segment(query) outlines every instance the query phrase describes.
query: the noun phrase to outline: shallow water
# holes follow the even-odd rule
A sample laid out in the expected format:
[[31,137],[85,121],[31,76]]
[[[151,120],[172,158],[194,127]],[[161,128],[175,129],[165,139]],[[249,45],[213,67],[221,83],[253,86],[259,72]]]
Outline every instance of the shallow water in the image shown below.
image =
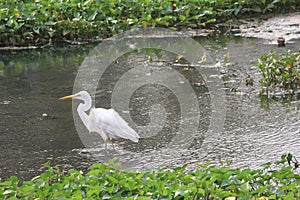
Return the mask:
[[[87,133],[87,137],[91,137],[95,145],[86,149],[77,134],[72,115],[71,101],[57,101],[59,97],[72,93],[73,84],[78,70],[84,58],[93,47],[56,47],[52,49],[29,51],[2,51],[0,55],[0,159],[0,177],[4,179],[15,174],[23,180],[30,178],[41,172],[43,163],[50,160],[53,165],[58,165],[65,169],[71,168],[84,169],[92,163],[107,161],[117,156],[124,168],[142,170],[162,164],[173,164],[190,163],[191,168],[198,163],[212,160],[216,165],[231,159],[233,166],[245,166],[256,167],[262,163],[279,159],[282,154],[290,151],[299,158],[300,141],[299,126],[299,104],[297,97],[288,103],[270,102],[268,105],[258,97],[259,87],[258,82],[260,75],[252,63],[261,55],[272,50],[280,53],[284,50],[263,40],[236,38],[198,38],[197,40],[206,48],[211,56],[220,62],[220,74],[224,81],[224,89],[226,93],[226,117],[223,131],[217,134],[212,133],[206,134],[211,118],[212,111],[211,99],[204,80],[194,68],[179,64],[174,67],[167,62],[176,59],[176,55],[170,54],[163,54],[161,60],[151,63],[147,63],[147,56],[133,55],[121,58],[107,69],[98,86],[96,97],[96,107],[109,108],[112,104],[111,99],[114,95],[114,89],[124,73],[139,65],[148,67],[144,74],[136,74],[137,77],[141,76],[150,77],[154,74],[163,73],[166,80],[174,78],[169,77],[173,68],[180,73],[176,80],[178,84],[173,87],[154,84],[148,84],[138,88],[131,96],[129,110],[117,110],[129,123],[133,128],[140,131],[141,138],[138,144],[123,140],[115,142],[116,152],[109,144],[109,151],[105,151],[100,137]],[[184,84],[192,87],[198,103],[196,110],[190,110],[184,119],[189,126],[184,130],[189,140],[183,144],[169,145],[176,139],[183,113],[178,96],[188,97],[190,89],[181,88]],[[286,47],[294,50],[299,50],[300,42],[296,40],[290,42]],[[245,80],[250,75],[254,80],[254,86],[246,86]],[[131,81],[127,87],[138,86],[138,82]],[[149,131],[141,131],[141,127],[148,127]],[[199,126],[194,129],[195,119]],[[116,97],[118,102],[123,100]],[[193,114],[199,112],[200,116]],[[179,90],[180,94],[175,93]]]

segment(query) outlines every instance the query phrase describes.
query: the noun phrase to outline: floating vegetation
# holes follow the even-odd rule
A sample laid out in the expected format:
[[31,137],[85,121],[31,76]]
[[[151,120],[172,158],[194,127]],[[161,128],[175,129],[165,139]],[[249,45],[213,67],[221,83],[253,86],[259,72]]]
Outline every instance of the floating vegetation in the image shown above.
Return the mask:
[[300,7],[298,0],[262,0],[256,1],[246,0],[242,1],[234,0],[219,0],[213,1],[209,0],[189,1],[169,0],[165,1],[155,0],[142,0],[138,2],[126,0],[71,0],[61,1],[47,0],[43,1],[37,0],[7,0],[0,3],[0,42],[1,46],[37,45],[41,46],[56,41],[67,41],[71,42],[100,40],[118,33],[120,33],[133,27],[173,27],[174,29],[207,27],[217,22],[221,22],[232,21],[232,16],[241,16],[247,13],[264,13],[272,11],[285,12],[295,10]]
[[57,168],[50,167],[49,163],[45,164],[46,169],[43,173],[29,181],[20,183],[17,177],[13,176],[4,181],[0,182],[0,198],[3,199],[150,199],[223,199],[228,197],[240,199],[255,199],[259,197],[266,199],[300,199],[300,175],[296,173],[299,164],[295,157],[289,153],[282,156],[280,161],[273,163],[270,162],[263,165],[258,169],[243,168],[241,169],[232,169],[228,167],[218,167],[208,164],[200,164],[196,170],[188,172],[186,170],[187,165],[175,167],[169,167],[165,166],[160,168],[142,172],[126,171],[119,170],[116,163],[110,164],[93,164],[86,173],[72,169],[66,173]]
[[291,51],[287,51],[281,54],[276,54],[272,52],[266,55],[266,54],[262,55],[260,59],[258,59],[257,64],[262,75],[262,79],[260,80],[260,84],[262,88],[261,94],[273,97],[283,96],[292,94],[296,93],[300,86],[300,53],[292,53]]

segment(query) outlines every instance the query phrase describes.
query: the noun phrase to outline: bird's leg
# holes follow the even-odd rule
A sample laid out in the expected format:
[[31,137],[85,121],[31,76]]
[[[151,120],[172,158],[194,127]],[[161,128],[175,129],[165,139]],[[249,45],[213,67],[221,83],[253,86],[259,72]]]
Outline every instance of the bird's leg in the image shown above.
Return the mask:
[[107,141],[106,140],[104,141],[105,145],[105,149],[107,152]]
[[113,148],[114,151],[115,149],[114,143],[112,139],[112,138],[109,138],[110,142],[111,141]]

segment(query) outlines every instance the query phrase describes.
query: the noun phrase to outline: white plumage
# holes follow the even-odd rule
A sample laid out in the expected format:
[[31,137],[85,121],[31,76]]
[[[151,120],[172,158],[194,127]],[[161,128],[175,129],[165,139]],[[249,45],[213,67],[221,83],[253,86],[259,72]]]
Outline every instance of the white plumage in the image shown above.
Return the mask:
[[[90,132],[95,132],[101,135],[103,139],[105,144],[105,148],[107,149],[107,140],[109,140],[121,138],[128,139],[134,142],[138,142],[140,137],[139,136],[116,111],[113,109],[96,108],[92,107],[92,102],[91,97],[88,92],[84,91],[77,92],[78,93],[60,98],[62,100],[71,98],[76,99],[83,101],[83,103],[80,103],[77,108],[77,111],[82,121],[86,127]],[[89,114],[86,112],[89,111]]]

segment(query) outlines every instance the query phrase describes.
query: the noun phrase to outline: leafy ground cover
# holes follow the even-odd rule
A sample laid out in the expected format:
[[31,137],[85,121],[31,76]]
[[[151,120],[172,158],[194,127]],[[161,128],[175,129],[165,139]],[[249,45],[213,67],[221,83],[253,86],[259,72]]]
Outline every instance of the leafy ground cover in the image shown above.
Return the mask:
[[95,40],[108,37],[114,34],[119,33],[134,27],[171,27],[174,29],[207,27],[218,22],[230,22],[234,16],[238,18],[246,14],[255,13],[278,12],[287,12],[297,10],[300,6],[299,0],[259,0],[255,1],[247,0],[193,0],[189,1],[169,0],[165,1],[155,0],[142,0],[138,1],[126,0],[68,0],[64,1],[52,0],[5,0],[0,2],[0,42],[1,46],[42,45],[56,41],[66,40],[77,41]]
[[260,59],[257,60],[257,65],[262,75],[262,79],[260,80],[260,84],[262,87],[262,94],[268,96],[274,97],[279,96],[291,95],[295,93],[300,87],[300,52],[295,52],[287,51],[281,54],[271,53],[262,55]]
[[46,170],[40,175],[29,181],[20,183],[17,177],[13,176],[4,181],[0,182],[0,198],[3,199],[129,199],[138,199],[142,200],[151,199],[223,199],[228,197],[242,199],[284,199],[300,199],[300,175],[296,173],[299,164],[295,157],[290,154],[281,156],[281,160],[274,163],[267,163],[263,165],[258,169],[252,169],[246,168],[238,169],[234,169],[227,167],[216,167],[208,163],[200,165],[198,169],[190,172],[186,172],[186,165],[172,168],[166,166],[160,168],[142,172],[124,171],[117,169],[116,165],[100,164],[95,164],[90,167],[88,172],[84,173],[76,170],[69,170],[67,174],[56,168],[50,167],[49,163],[45,164]]

